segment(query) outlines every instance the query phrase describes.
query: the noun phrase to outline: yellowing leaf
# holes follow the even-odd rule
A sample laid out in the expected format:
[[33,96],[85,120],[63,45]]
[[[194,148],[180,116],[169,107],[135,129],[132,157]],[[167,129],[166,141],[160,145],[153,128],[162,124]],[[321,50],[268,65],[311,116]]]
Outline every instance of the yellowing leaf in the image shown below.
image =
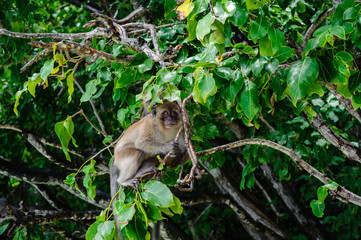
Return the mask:
[[190,0],[188,0],[186,1],[177,8],[177,11],[178,19],[181,20],[185,19],[192,11],[194,7],[194,6],[193,2],[190,2]]

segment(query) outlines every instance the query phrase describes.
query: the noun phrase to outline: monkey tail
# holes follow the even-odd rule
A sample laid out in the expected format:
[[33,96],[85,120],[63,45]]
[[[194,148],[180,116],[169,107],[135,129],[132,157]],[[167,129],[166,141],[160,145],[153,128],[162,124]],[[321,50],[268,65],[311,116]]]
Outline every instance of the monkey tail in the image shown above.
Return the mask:
[[[117,194],[119,190],[117,180],[119,174],[119,170],[112,164],[111,163],[110,174],[110,185],[111,197],[113,199],[112,203],[112,209],[114,213],[114,217],[115,223],[118,233],[119,240],[124,240],[124,239],[121,233],[121,229],[120,228],[117,220],[119,215],[114,212],[115,206],[115,202],[119,199],[118,195],[115,197],[114,197]],[[114,163],[114,160],[113,161]]]

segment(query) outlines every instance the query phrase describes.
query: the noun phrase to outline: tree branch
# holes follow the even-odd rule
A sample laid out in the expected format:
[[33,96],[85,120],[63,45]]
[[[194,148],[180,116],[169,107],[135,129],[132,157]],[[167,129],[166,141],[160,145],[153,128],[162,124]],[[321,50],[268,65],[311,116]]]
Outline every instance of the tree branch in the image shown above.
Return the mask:
[[[210,174],[214,178],[214,182],[218,187],[223,194],[228,194],[234,201],[237,206],[245,211],[248,216],[250,216],[251,220],[259,224],[266,229],[258,229],[258,226],[256,229],[252,226],[248,224],[248,218],[243,218],[242,215],[238,215],[243,226],[250,235],[255,239],[275,239],[275,234],[279,238],[287,238],[287,235],[263,212],[252,202],[247,199],[239,190],[239,187],[235,187],[223,172],[219,168],[211,169],[209,167],[209,161],[199,162]],[[239,213],[239,211],[236,212]]]
[[333,14],[336,9],[336,7],[332,7],[334,8],[331,8],[326,11],[319,16],[315,23],[311,24],[311,25],[307,30],[305,34],[301,44],[302,52],[302,54],[307,44],[313,33],[319,25],[320,24],[328,17]]
[[[258,145],[270,147],[283,153],[289,156],[295,163],[298,168],[306,170],[310,175],[316,178],[324,184],[328,184],[331,180],[331,179],[327,177],[300,158],[294,150],[283,146],[268,140],[253,138],[255,139],[247,139],[241,140],[220,146],[203,151],[197,152],[197,156],[203,156],[212,154],[219,151],[225,151],[230,149],[247,145]],[[343,200],[353,203],[356,205],[361,206],[361,197],[351,192],[340,185],[334,193]]]
[[[106,135],[107,135],[104,124],[103,123],[98,113],[93,100],[91,99],[90,98],[89,102],[93,110],[94,114],[96,117],[101,128],[103,133]],[[77,86],[81,92],[83,95],[84,93],[84,91],[80,84],[79,84],[77,80],[74,79],[74,81]]]
[[349,99],[344,98],[342,95],[337,92],[337,86],[336,86],[333,84],[322,83],[322,85],[326,87],[338,100],[353,117],[359,121],[360,124],[361,122],[361,110],[359,109],[354,109],[351,103],[351,100]]
[[[26,130],[22,129],[18,126],[9,124],[0,124],[0,129],[5,129],[12,130],[18,132],[23,133],[23,135],[29,134],[32,136],[32,140],[38,142],[35,144],[39,144],[39,141],[46,145],[50,146],[55,148],[62,149],[62,146],[59,144],[51,142],[42,137],[40,137],[33,133]],[[82,158],[86,158],[78,152],[74,150],[70,149],[68,149],[68,152],[76,156]],[[59,164],[61,163],[57,163],[55,164]],[[33,145],[32,142],[31,144]],[[46,157],[45,154],[44,156]]]
[[[41,169],[33,169],[20,166],[6,161],[0,158],[0,174],[5,176],[10,177],[32,184],[45,184],[53,186],[58,186],[68,191],[77,197],[91,204],[104,209],[108,207],[110,198],[108,194],[102,192],[97,190],[97,195],[94,200],[88,198],[83,194],[73,188],[69,189],[69,185],[65,184],[63,181],[66,177],[65,173],[49,169],[39,170]],[[79,183],[80,187],[82,187],[81,183]]]
[[[323,138],[334,146],[344,154],[351,160],[361,163],[361,150],[354,145],[350,143],[345,139],[339,135],[331,128],[327,125],[319,114],[317,114],[317,116],[312,118],[311,123],[311,124],[320,134]],[[307,120],[309,119],[307,114],[303,109],[302,113],[303,117]]]

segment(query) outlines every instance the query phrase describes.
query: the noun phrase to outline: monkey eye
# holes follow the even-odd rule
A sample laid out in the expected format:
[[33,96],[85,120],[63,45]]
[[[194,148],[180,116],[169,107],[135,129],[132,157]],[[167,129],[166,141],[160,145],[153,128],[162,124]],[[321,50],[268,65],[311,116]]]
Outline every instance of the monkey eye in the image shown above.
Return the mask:
[[168,111],[164,111],[163,114],[164,117],[168,117],[169,113]]

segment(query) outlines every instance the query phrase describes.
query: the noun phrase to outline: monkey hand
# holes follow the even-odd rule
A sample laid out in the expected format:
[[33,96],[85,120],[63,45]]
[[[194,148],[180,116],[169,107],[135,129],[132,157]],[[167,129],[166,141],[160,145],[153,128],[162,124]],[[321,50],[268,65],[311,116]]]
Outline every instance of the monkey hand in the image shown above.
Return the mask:
[[172,141],[173,148],[179,148],[179,142],[177,141]]

